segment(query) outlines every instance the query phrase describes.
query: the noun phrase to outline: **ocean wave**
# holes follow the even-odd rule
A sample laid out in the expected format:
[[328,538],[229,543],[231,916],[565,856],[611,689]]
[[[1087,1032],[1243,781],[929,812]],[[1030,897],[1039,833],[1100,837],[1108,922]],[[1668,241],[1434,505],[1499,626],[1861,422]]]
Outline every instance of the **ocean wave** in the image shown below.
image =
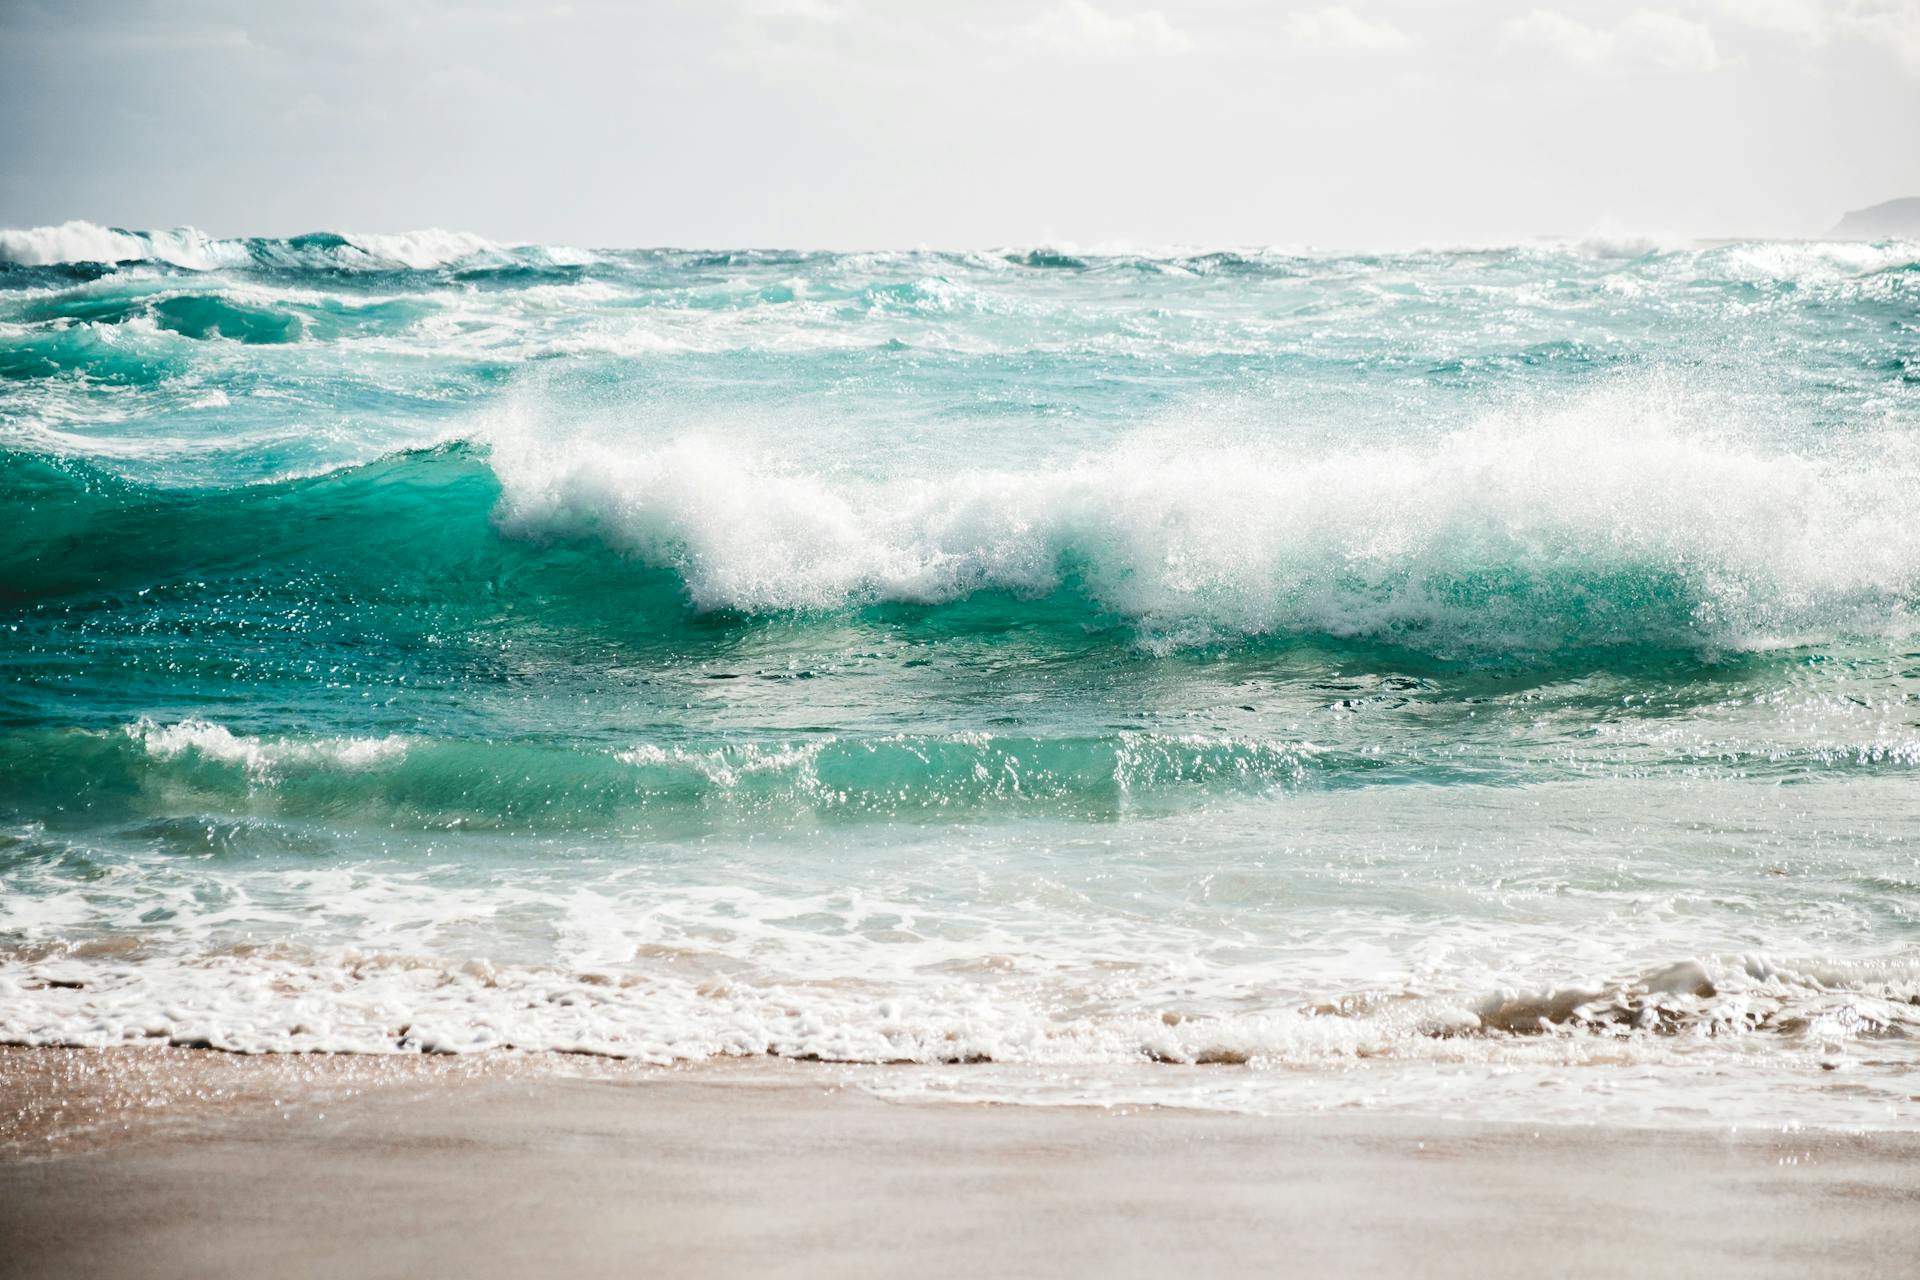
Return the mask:
[[[256,401],[286,395],[282,389],[260,385],[272,377],[259,367],[235,366],[226,346],[358,345],[364,350],[409,351],[406,336],[432,327],[447,304],[433,295],[331,293],[226,277],[217,283],[202,274],[163,277],[109,277],[28,297],[17,307],[14,324],[0,320],[0,380],[63,382],[78,399],[92,382],[141,387],[161,403],[121,404],[149,421],[164,418],[183,375],[196,382],[233,380]],[[7,388],[17,425],[30,429],[41,415],[22,403],[22,388]],[[341,378],[342,388],[364,387],[373,369],[362,368]],[[510,329],[512,316],[494,316],[485,322]],[[111,454],[113,443],[102,441],[102,455]],[[112,407],[105,396],[96,396],[102,409]]]
[[1803,242],[1739,242],[1704,250],[1695,269],[1702,276],[1736,281],[1752,280],[1820,282],[1868,277],[1920,263],[1920,242],[1894,240],[1879,242],[1813,241]]
[[623,748],[524,742],[478,742],[408,736],[247,734],[199,717],[165,724],[145,718],[116,732],[68,731],[0,736],[0,807],[23,813],[85,812],[89,821],[129,821],[197,809],[276,820],[357,820],[421,830],[647,830],[726,818],[940,818],[984,810],[1108,814],[1189,794],[1253,796],[1321,782],[1358,781],[1388,771],[1375,757],[1270,737],[1139,732],[1045,737],[980,733],[841,735],[702,744],[641,742]]
[[1503,416],[1418,444],[1301,450],[1124,446],[1100,458],[1019,473],[978,471],[860,483],[790,470],[693,437],[643,451],[496,431],[492,463],[501,481],[500,528],[523,539],[595,539],[642,563],[677,573],[697,609],[753,612],[831,610],[882,604],[937,605],[991,592],[1038,600],[1069,592],[1169,645],[1239,636],[1305,634],[1368,638],[1451,652],[1538,652],[1611,646],[1764,647],[1835,634],[1907,634],[1920,596],[1920,535],[1893,516],[1920,475],[1913,441],[1892,435],[1851,460],[1754,447],[1672,420],[1619,391],[1535,418]]
[[457,262],[481,258],[501,252],[501,246],[477,235],[434,228],[424,230],[392,234],[343,233],[346,243],[375,260],[399,264],[417,270],[427,270]]
[[1566,246],[1578,254],[1600,259],[1634,260],[1660,253],[1680,252],[1696,247],[1696,241],[1669,233],[1628,231],[1616,228],[1599,228]]
[[331,768],[356,770],[394,763],[406,755],[407,739],[395,735],[377,738],[263,739],[236,735],[223,726],[195,718],[164,726],[145,718],[125,731],[154,760],[164,762],[194,757],[207,762],[238,766],[251,782],[272,783],[289,769]]
[[[1773,778],[1780,781],[1910,774],[1920,765],[1920,741],[1911,736],[1845,738],[1781,726],[1773,737],[1735,743],[1682,732],[1617,758],[1579,761],[1514,748],[1495,754],[1425,749],[1401,735],[1409,721],[1459,704],[1391,693],[1334,702],[1332,715],[1412,707],[1386,738],[1318,716],[1293,732],[1108,730],[1092,732],[811,733],[738,737],[681,734],[653,740],[558,742],[538,738],[468,740],[411,733],[334,734],[243,732],[207,718],[140,719],[115,731],[66,729],[0,733],[0,812],[59,828],[210,812],[271,822],[332,821],[416,831],[590,832],[662,835],[740,823],[943,821],[1018,815],[1108,820],[1309,791],[1328,792],[1409,784],[1501,787],[1589,777],[1597,765],[1632,776]],[[723,675],[750,682],[807,680],[811,672],[766,669]],[[1388,691],[1416,685],[1396,677]]]
[[1136,273],[1200,277],[1220,275],[1293,278],[1319,271],[1364,274],[1422,269],[1455,261],[1465,266],[1536,261],[1546,255],[1610,271],[1637,269],[1643,262],[1705,281],[1822,279],[1871,274],[1920,262],[1920,242],[1895,240],[1872,242],[1739,240],[1715,241],[1604,229],[1571,239],[1369,251],[1257,246],[1074,247],[1045,245],[970,251],[920,250],[851,252],[756,250],[703,251],[674,249],[591,250],[556,244],[498,242],[470,232],[433,228],[391,233],[322,231],[289,237],[216,238],[194,228],[134,231],[77,220],[53,226],[0,230],[0,264],[24,268],[148,263],[200,272],[236,269],[326,273],[383,271],[505,273],[505,280],[530,271],[524,283],[538,284],[580,267],[605,267],[681,273],[780,273],[803,280],[857,279],[866,284],[875,272],[918,277],[1060,273],[1071,276]]
[[24,229],[0,229],[0,261],[29,267],[76,263],[162,262],[187,269],[205,271],[241,265],[249,260],[242,242],[214,239],[191,227],[167,231],[127,231],[76,220],[53,226]]
[[456,266],[483,267],[532,263],[560,267],[586,265],[598,260],[595,254],[565,246],[504,245],[471,233],[434,228],[398,233],[322,232],[287,238],[216,238],[190,227],[168,230],[124,230],[76,220],[55,226],[0,230],[0,262],[29,267],[69,264],[155,262],[195,271],[256,267],[290,270],[434,270]]
[[[1689,425],[1620,391],[1533,416],[1503,415],[1416,443],[1284,450],[1198,446],[1169,451],[1145,437],[1102,456],[1019,472],[969,470],[863,479],[806,470],[699,436],[639,447],[495,414],[476,444],[453,444],[305,479],[211,491],[151,489],[78,463],[22,453],[0,454],[0,506],[19,515],[0,548],[5,594],[16,599],[238,571],[282,583],[349,579],[355,596],[416,595],[475,606],[504,577],[543,585],[537,608],[658,623],[679,611],[744,617],[936,610],[950,624],[1022,610],[1032,626],[1131,628],[1150,649],[1305,636],[1386,643],[1454,659],[1538,658],[1621,649],[1700,651],[1762,649],[1838,637],[1910,636],[1920,602],[1920,530],[1900,516],[1920,479],[1920,450],[1904,435],[1867,436],[1818,456],[1754,444]],[[418,550],[403,563],[382,552],[399,535]]]

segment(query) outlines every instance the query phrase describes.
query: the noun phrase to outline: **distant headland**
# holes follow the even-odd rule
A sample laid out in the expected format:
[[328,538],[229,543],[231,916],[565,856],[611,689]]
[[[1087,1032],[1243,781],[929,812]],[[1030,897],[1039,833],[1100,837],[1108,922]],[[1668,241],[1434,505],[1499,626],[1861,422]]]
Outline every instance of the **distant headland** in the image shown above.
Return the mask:
[[1920,238],[1920,197],[1905,197],[1886,201],[1863,209],[1849,212],[1827,233],[1830,238],[1843,239]]

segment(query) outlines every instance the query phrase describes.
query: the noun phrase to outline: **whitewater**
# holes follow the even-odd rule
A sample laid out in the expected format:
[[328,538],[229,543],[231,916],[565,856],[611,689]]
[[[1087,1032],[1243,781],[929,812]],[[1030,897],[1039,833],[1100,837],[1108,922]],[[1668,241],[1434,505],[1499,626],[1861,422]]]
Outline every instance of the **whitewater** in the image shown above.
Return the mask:
[[762,1054],[870,1065],[861,1085],[892,1094],[1099,1105],[1151,1102],[1273,1113],[1349,1108],[1546,1122],[1913,1128],[1920,1044],[1920,243],[1573,241],[1367,254],[1284,248],[836,252],[507,245],[459,231],[237,238],[73,224],[0,232],[0,1044],[183,1044],[240,1052],[568,1052],[673,1063]]

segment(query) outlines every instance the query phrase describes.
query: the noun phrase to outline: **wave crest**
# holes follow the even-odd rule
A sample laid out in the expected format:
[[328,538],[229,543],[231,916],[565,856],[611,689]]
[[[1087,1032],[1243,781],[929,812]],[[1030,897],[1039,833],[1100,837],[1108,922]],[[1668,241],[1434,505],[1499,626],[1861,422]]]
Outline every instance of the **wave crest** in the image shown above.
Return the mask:
[[191,227],[165,231],[127,231],[75,220],[55,226],[0,230],[0,261],[28,267],[80,263],[116,263],[154,260],[193,270],[209,270],[245,264],[248,254],[239,242],[217,240]]
[[1621,393],[1529,420],[1506,416],[1416,444],[1336,447],[1319,451],[1131,445],[1108,456],[1027,472],[980,471],[853,481],[765,465],[750,455],[694,437],[639,451],[588,441],[563,447],[497,434],[493,464],[504,488],[498,520],[508,534],[531,539],[595,539],[644,563],[677,572],[698,609],[755,612],[943,604],[986,592],[1033,599],[1069,592],[1171,644],[1233,636],[1311,634],[1383,640],[1462,652],[1567,650],[1594,646],[1762,648],[1818,635],[1907,633],[1920,592],[1920,530],[1897,516],[1920,481],[1920,449],[1891,436],[1852,456],[1819,457],[1762,448],[1631,409]]
[[0,263],[29,267],[67,264],[156,262],[196,271],[252,267],[301,270],[432,270],[456,266],[511,265],[527,261],[550,266],[582,265],[594,260],[592,254],[562,246],[503,245],[472,233],[433,228],[397,233],[315,233],[283,239],[257,237],[234,239],[214,238],[192,227],[145,231],[127,230],[76,220],[53,226],[0,230]]
[[[1613,419],[1615,407],[1588,402],[1556,415],[1500,418],[1416,443],[1287,450],[1197,446],[1174,451],[1140,439],[1109,454],[1021,472],[967,470],[868,477],[797,469],[735,446],[690,436],[642,447],[496,429],[479,442],[407,453],[314,477],[207,492],[145,488],[73,461],[12,452],[0,457],[0,507],[18,518],[0,553],[8,599],[149,586],[157,574],[266,575],[293,588],[320,575],[362,600],[427,598],[492,617],[499,582],[513,582],[529,615],[591,628],[629,624],[671,642],[675,616],[882,613],[908,623],[936,609],[940,625],[1060,631],[1128,627],[1157,650],[1256,638],[1318,637],[1395,645],[1454,660],[1531,660],[1634,650],[1707,653],[1914,634],[1920,598],[1920,529],[1903,516],[1920,484],[1920,444],[1895,433],[1836,442],[1820,456],[1764,447],[1670,421]],[[398,565],[383,550],[410,528],[419,554]]]

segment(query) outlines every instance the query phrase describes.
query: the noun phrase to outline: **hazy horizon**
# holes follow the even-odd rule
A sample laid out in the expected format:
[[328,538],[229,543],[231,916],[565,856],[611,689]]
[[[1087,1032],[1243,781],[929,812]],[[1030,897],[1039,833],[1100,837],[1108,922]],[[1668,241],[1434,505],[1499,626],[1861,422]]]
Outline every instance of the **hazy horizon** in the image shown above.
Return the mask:
[[1705,0],[1649,5],[1482,3],[1466,9],[1400,0],[1268,10],[1227,0],[1139,5],[1130,0],[956,6],[934,14],[870,0],[742,0],[705,6],[343,4],[260,14],[229,0],[94,3],[0,5],[0,101],[17,125],[0,143],[0,225],[19,228],[78,221],[140,229],[192,226],[216,236],[449,228],[510,242],[808,248],[1299,245],[1333,248],[1490,243],[1598,234],[1687,238],[1818,237],[1848,211],[1920,191],[1920,153],[1885,145],[1898,121],[1920,119],[1920,4],[1910,0]]

